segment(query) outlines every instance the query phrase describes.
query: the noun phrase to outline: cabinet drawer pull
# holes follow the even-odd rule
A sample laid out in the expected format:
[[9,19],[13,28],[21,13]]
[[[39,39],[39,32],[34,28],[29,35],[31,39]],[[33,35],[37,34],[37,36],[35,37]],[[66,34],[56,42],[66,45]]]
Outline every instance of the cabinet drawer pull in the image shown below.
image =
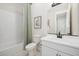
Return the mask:
[[58,56],[58,54],[55,55]]

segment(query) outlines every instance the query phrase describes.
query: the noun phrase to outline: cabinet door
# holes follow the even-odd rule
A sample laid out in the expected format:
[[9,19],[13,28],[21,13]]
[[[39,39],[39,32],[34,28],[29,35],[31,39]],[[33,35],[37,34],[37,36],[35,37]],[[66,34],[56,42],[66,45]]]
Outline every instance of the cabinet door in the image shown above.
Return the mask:
[[56,56],[57,55],[58,57],[57,51],[53,49],[43,46],[42,47],[42,56]]

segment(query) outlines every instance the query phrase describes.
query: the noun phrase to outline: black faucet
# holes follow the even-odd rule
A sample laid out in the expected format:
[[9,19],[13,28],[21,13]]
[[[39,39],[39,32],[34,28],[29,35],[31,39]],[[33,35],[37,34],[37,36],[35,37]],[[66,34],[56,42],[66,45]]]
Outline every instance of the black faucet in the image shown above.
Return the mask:
[[62,34],[60,34],[60,31],[57,35],[57,38],[62,38]]

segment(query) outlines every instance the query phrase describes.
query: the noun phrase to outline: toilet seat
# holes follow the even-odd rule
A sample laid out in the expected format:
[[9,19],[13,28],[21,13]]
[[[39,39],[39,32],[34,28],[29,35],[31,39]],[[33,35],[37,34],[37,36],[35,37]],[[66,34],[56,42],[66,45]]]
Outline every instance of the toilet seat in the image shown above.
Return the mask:
[[29,49],[31,49],[37,45],[34,43],[30,43],[24,48]]

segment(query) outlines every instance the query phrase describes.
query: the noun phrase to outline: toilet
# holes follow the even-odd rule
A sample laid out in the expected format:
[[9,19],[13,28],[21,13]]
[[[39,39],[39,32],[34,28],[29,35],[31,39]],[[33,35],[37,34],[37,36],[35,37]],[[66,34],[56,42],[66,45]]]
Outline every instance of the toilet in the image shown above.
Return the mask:
[[25,48],[27,52],[28,57],[29,56],[33,56],[37,55],[38,45],[39,45],[41,36],[37,35],[34,35],[33,38],[32,43],[29,43],[28,46],[27,44]]

